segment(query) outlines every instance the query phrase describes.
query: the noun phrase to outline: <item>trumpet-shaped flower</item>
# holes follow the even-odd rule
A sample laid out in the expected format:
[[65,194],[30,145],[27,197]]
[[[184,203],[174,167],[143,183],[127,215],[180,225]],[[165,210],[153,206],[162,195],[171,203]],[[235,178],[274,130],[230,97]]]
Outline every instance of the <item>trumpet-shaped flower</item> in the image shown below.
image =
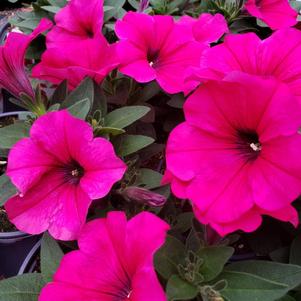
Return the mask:
[[53,280],[42,291],[38,301],[50,301],[54,300],[61,301],[113,301],[117,300],[140,301],[165,301],[166,297],[153,268],[153,256],[155,252],[164,242],[169,225],[151,213],[143,212],[127,221],[124,212],[110,212],[106,218],[95,220],[86,224],[79,238],[79,250],[65,255]]
[[68,4],[55,15],[55,20],[56,26],[52,30],[47,36],[47,43],[48,47],[56,47],[58,43],[67,44],[73,42],[81,43],[87,39],[95,38],[94,37],[101,34],[103,23],[103,18],[104,14],[103,7],[103,0],[91,0],[87,1],[77,0],[71,0]]
[[30,35],[26,35],[21,33],[13,32],[9,34],[4,46],[0,46],[0,87],[7,90],[16,97],[19,98],[20,94],[24,93],[33,98],[34,98],[34,92],[25,69],[24,62],[26,51],[29,45],[38,35],[47,30],[51,28],[52,22],[46,19],[42,19],[40,23],[34,31]]
[[290,5],[288,0],[248,0],[245,5],[245,7],[250,14],[251,15],[260,19],[266,23],[272,30],[279,29],[294,26],[297,22],[297,13]]
[[301,111],[300,104],[290,92],[287,86],[273,79],[265,79],[240,73],[236,73],[224,81],[208,82],[202,85],[189,97],[184,106],[186,121],[174,129],[170,135],[166,150],[167,170],[164,179],[164,183],[171,183],[171,187],[174,194],[181,198],[187,198],[191,200],[195,209],[196,216],[202,223],[209,224],[222,235],[240,229],[249,232],[255,230],[261,223],[261,215],[268,215],[284,221],[289,221],[294,225],[298,224],[298,214],[291,204],[301,194],[301,162],[299,151],[301,144],[301,136],[298,132],[301,124]]
[[99,83],[106,77],[108,73],[118,66],[118,60],[114,45],[109,45],[104,36],[98,35],[92,39],[88,39],[80,42],[71,42],[67,45],[59,44],[55,47],[50,47],[43,53],[41,62],[33,68],[33,76],[40,79],[47,80],[54,84],[58,84],[66,79],[68,80],[69,88],[74,89],[85,77],[89,76]]
[[119,61],[115,49],[115,45],[110,45],[101,33],[103,22],[103,0],[92,0],[87,2],[79,0],[71,0],[67,6],[57,13],[55,17],[56,25],[47,35],[47,49],[42,56],[41,62],[33,70],[33,76],[37,78],[49,81],[54,84],[58,84],[67,78],[70,89],[74,89],[85,77],[89,76],[99,83],[115,68],[118,66]]
[[126,169],[125,165],[116,155],[110,142],[102,138],[93,138],[93,130],[87,123],[71,116],[66,110],[57,112],[52,112],[42,116],[33,125],[30,132],[30,138],[21,139],[10,151],[8,161],[7,174],[21,193],[9,199],[5,205],[10,220],[20,230],[34,235],[49,230],[50,234],[57,239],[66,240],[76,239],[85,222],[87,213],[92,200],[101,198],[108,194],[113,184],[121,179]]
[[147,14],[128,12],[122,20],[117,21],[115,31],[120,40],[117,44],[117,49],[120,59],[120,63],[119,70],[124,74],[134,78],[136,81],[144,83],[156,80],[163,89],[168,93],[177,93],[183,91],[184,77],[187,69],[191,66],[199,66],[200,59],[202,51],[207,47],[201,43],[198,43],[195,39],[192,32],[192,23],[189,27],[185,22],[176,23],[171,16],[151,16]]
[[301,52],[301,32],[293,28],[289,28],[276,31],[269,38],[262,40],[254,33],[231,35],[226,36],[224,43],[213,47],[204,53],[201,62],[200,68],[194,70],[193,80],[196,80],[195,83],[209,79],[222,79],[233,71],[242,71],[246,73],[268,77],[274,77],[283,82],[287,83],[295,95],[301,97],[301,64],[300,60]]

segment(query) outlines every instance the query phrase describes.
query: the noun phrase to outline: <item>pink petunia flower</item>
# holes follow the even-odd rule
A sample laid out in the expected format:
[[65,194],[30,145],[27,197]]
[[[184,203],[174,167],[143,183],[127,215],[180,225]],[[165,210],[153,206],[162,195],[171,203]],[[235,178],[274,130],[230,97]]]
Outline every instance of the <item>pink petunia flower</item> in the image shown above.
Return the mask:
[[38,35],[52,27],[52,22],[46,19],[42,19],[40,23],[34,31],[29,35],[13,32],[9,34],[4,46],[0,46],[0,87],[7,90],[16,97],[19,98],[20,94],[24,93],[33,98],[34,98],[34,92],[25,69],[24,63],[26,51],[29,45]]
[[146,14],[130,12],[125,15],[123,19],[116,22],[115,31],[120,40],[117,44],[117,49],[120,59],[120,72],[133,78],[137,81],[143,83],[156,80],[162,88],[168,93],[177,93],[183,91],[184,77],[186,70],[191,66],[199,66],[200,58],[202,52],[207,46],[194,40],[192,29],[192,25],[187,27],[187,24],[176,23],[171,16],[162,16],[158,15],[152,16]]
[[268,215],[284,221],[290,221],[293,225],[298,225],[298,216],[296,211],[290,204],[301,194],[301,161],[299,151],[301,147],[301,136],[298,132],[301,124],[301,108],[299,103],[289,90],[288,86],[273,79],[266,79],[241,73],[232,73],[230,77],[222,81],[214,81],[203,84],[189,97],[184,106],[186,121],[175,128],[170,135],[166,151],[167,171],[164,177],[164,183],[171,183],[172,193],[181,198],[187,198],[192,201],[196,216],[202,223],[209,224],[221,235],[240,229],[250,232],[256,229],[261,223],[261,215]]
[[201,43],[208,45],[219,40],[225,33],[229,32],[227,22],[223,15],[219,14],[212,15],[207,13],[204,13],[199,16],[198,20],[189,16],[185,16],[180,19],[180,23],[190,25],[192,25],[193,35],[196,40]]
[[67,45],[59,45],[56,47],[49,48],[43,53],[41,62],[33,68],[32,75],[37,78],[49,81],[54,84],[58,84],[67,78],[70,89],[74,89],[85,77],[89,76],[99,83],[114,69],[118,66],[118,60],[115,45],[109,45],[104,36],[98,35],[92,39],[88,39],[80,42],[71,42]]
[[121,179],[126,169],[126,165],[117,157],[110,142],[102,138],[93,138],[93,130],[87,123],[71,116],[67,110],[52,112],[42,116],[33,125],[30,132],[30,138],[21,139],[10,151],[8,161],[7,174],[21,193],[9,199],[5,205],[10,220],[19,230],[32,234],[37,234],[49,230],[50,234],[57,239],[66,240],[76,239],[85,222],[87,213],[92,200],[101,198],[108,194],[113,184]]
[[42,290],[39,301],[74,301],[113,301],[117,300],[138,301],[163,301],[167,300],[158,280],[153,265],[153,254],[163,245],[169,225],[151,213],[143,212],[127,221],[124,212],[110,212],[106,218],[95,220],[86,224],[79,238],[79,250],[65,255],[58,270],[55,275],[53,281]]
[[188,80],[191,85],[194,80],[194,86],[200,82],[209,79],[222,79],[230,73],[234,71],[242,71],[246,73],[268,77],[272,76],[283,82],[287,83],[295,95],[301,97],[301,64],[300,60],[301,52],[301,32],[296,29],[290,28],[276,31],[269,38],[262,40],[254,33],[231,35],[226,36],[224,43],[213,47],[204,53],[201,62],[200,68],[194,70],[194,75],[191,77],[192,81]]
[[288,0],[248,0],[244,6],[251,15],[260,19],[266,23],[272,30],[285,28],[293,26],[297,23],[297,13],[290,5]]
[[100,35],[102,30],[104,13],[103,8],[103,0],[91,0],[87,1],[77,0],[71,0],[68,4],[55,15],[55,21],[56,25],[53,29],[47,36],[47,43],[48,47],[56,47],[58,43],[66,44],[72,42],[76,42],[80,43],[87,39],[91,39],[95,36]]
[[118,66],[119,60],[115,49],[115,45],[110,45],[101,33],[103,22],[103,0],[94,0],[86,2],[79,0],[71,0],[67,6],[57,13],[55,17],[56,25],[47,35],[47,49],[42,56],[41,63],[35,66],[32,73],[34,77],[49,81],[54,84],[58,84],[67,78],[70,89],[74,89],[85,77],[89,76],[99,83],[114,69]]

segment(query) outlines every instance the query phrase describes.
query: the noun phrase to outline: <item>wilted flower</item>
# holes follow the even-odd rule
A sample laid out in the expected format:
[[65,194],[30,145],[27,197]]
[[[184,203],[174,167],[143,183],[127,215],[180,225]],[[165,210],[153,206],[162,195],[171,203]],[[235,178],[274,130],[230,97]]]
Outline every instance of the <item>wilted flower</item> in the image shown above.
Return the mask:
[[295,95],[301,96],[301,63],[300,59],[301,53],[301,33],[298,29],[289,28],[276,31],[269,38],[262,40],[254,33],[230,35],[226,36],[224,43],[213,47],[204,53],[201,62],[200,68],[194,70],[194,75],[193,80],[196,80],[195,84],[210,79],[222,79],[230,73],[234,71],[242,71],[250,74],[266,76],[272,76],[283,82],[287,83]]
[[7,174],[21,193],[9,199],[5,205],[10,220],[19,230],[32,234],[37,234],[49,230],[50,234],[57,239],[66,240],[76,239],[85,222],[87,213],[92,200],[101,198],[108,194],[113,184],[121,179],[126,169],[126,165],[117,157],[110,142],[102,138],[93,138],[93,129],[85,122],[71,116],[66,110],[57,112],[52,112],[42,116],[33,125],[30,132],[30,138],[21,139],[12,149],[9,154],[7,170]]
[[27,74],[25,70],[25,66],[24,63],[26,51],[29,45],[38,35],[52,27],[52,22],[46,19],[42,19],[40,23],[34,31],[29,35],[21,34],[23,33],[11,32],[8,37],[4,46],[0,46],[0,87],[7,90],[16,97],[19,98],[21,93],[27,94],[33,101],[34,97],[34,92]]
[[163,16],[159,15],[151,16],[146,14],[129,12],[125,15],[123,19],[116,22],[115,31],[120,40],[117,44],[117,49],[120,59],[120,65],[119,70],[126,75],[133,77],[136,81],[144,83],[156,80],[162,88],[169,93],[177,93],[183,91],[184,77],[187,68],[191,66],[199,66],[200,56],[205,46],[195,41],[192,32],[192,25],[176,23],[171,16]]
[[294,26],[297,22],[297,13],[290,5],[289,0],[248,0],[244,6],[251,15],[260,19],[273,29],[279,29]]
[[287,86],[272,79],[265,79],[240,73],[234,73],[226,81],[218,82],[209,82],[202,85],[189,97],[184,106],[186,121],[175,128],[170,135],[166,149],[167,170],[163,183],[171,183],[172,193],[181,198],[187,198],[192,201],[196,216],[203,224],[209,224],[221,235],[240,229],[247,232],[254,231],[261,223],[261,215],[268,215],[284,221],[290,221],[293,225],[298,225],[298,216],[296,211],[290,204],[301,194],[301,161],[299,151],[301,147],[301,136],[298,132],[301,124],[301,111],[300,104],[290,92]]
[[138,187],[128,187],[122,191],[121,194],[126,200],[130,201],[134,201],[140,204],[149,205],[149,206],[158,207],[163,206],[167,200],[166,197],[160,194],[156,193],[144,188]]
[[42,291],[38,301],[67,301],[71,300],[94,301],[98,300],[105,301],[121,300],[136,301],[167,301],[164,292],[157,278],[153,265],[153,254],[163,245],[169,225],[151,213],[143,212],[127,221],[124,212],[110,212],[106,218],[92,221],[85,225],[78,240],[79,250],[65,255],[58,270],[53,279]]

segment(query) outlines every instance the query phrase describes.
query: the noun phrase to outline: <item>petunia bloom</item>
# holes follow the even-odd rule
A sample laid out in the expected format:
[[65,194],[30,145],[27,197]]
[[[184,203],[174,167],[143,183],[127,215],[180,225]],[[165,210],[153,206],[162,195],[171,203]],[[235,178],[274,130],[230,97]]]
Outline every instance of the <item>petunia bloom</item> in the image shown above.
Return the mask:
[[204,53],[201,62],[200,68],[194,70],[194,74],[193,79],[195,84],[208,79],[222,79],[230,73],[234,71],[240,71],[251,74],[265,76],[265,77],[272,76],[283,82],[287,83],[295,95],[301,97],[301,64],[300,60],[301,52],[301,31],[292,28],[275,31],[269,38],[262,40],[254,33],[231,35],[226,36],[224,43],[213,47]]
[[30,138],[21,139],[12,149],[9,154],[7,170],[7,174],[18,189],[20,193],[6,201],[5,208],[11,222],[20,230],[32,234],[37,234],[48,230],[54,238],[64,240],[72,240],[76,238],[85,222],[87,213],[92,200],[102,198],[108,194],[113,184],[121,179],[126,169],[126,165],[116,155],[110,142],[102,138],[93,138],[93,130],[87,123],[70,115],[67,110],[52,112],[42,116],[34,123],[30,131]]
[[31,85],[30,81],[26,72],[24,63],[26,51],[29,45],[38,35],[52,27],[52,22],[46,19],[42,19],[40,23],[34,31],[29,35],[21,34],[23,33],[11,32],[8,37],[4,46],[0,46],[0,87],[7,90],[16,97],[19,98],[20,94],[24,93],[33,98],[34,98],[34,92]]
[[85,41],[86,39],[90,39],[100,34],[102,29],[104,12],[103,9],[103,0],[91,0],[87,1],[77,0],[71,0],[68,4],[55,15],[55,21],[56,25],[53,29],[47,36],[47,41],[48,47],[56,47],[58,43],[66,44],[72,42],[76,42],[80,43]]
[[74,89],[85,77],[89,76],[99,83],[114,69],[118,66],[119,60],[115,49],[115,45],[110,45],[102,34],[103,16],[103,0],[92,0],[87,2],[80,0],[71,0],[66,7],[57,13],[55,17],[56,23],[52,30],[48,33],[46,43],[47,49],[42,56],[41,62],[34,68],[32,73],[34,77],[49,81],[54,84],[58,84],[67,78],[70,89]]
[[285,28],[293,26],[297,23],[297,13],[290,5],[289,0],[249,0],[244,4],[246,9],[251,15],[260,19],[266,23],[272,30]]
[[175,22],[171,16],[162,16],[158,15],[152,16],[146,14],[129,12],[125,15],[123,19],[116,22],[115,31],[120,40],[117,44],[117,49],[120,59],[119,71],[124,74],[129,76],[142,83],[149,82],[156,79],[160,86],[168,93],[177,93],[183,91],[184,80],[184,76],[189,66],[199,66],[200,58],[201,54],[205,47],[202,43],[195,41],[192,31],[192,26]]
[[80,42],[71,42],[65,45],[59,44],[55,47],[47,48],[47,50],[43,53],[41,62],[33,68],[32,75],[37,78],[49,81],[54,84],[58,84],[67,78],[70,89],[74,89],[85,77],[89,76],[99,83],[114,69],[118,66],[118,60],[115,45],[109,45],[104,36],[98,35],[92,39],[88,39]]
[[38,301],[74,301],[113,301],[117,300],[138,301],[167,301],[164,292],[157,278],[153,265],[153,254],[163,245],[169,225],[151,213],[145,212],[139,214],[127,221],[124,212],[110,212],[106,218],[95,220],[86,224],[78,239],[79,249],[64,256],[58,270],[53,279],[42,291]]
[[219,40],[223,35],[229,31],[228,27],[227,22],[223,15],[219,14],[212,15],[207,13],[204,13],[199,16],[198,20],[189,16],[185,16],[180,19],[180,23],[184,24],[188,24],[192,25],[193,36],[198,42],[203,43],[208,45]]
[[177,197],[191,199],[196,216],[202,223],[211,225],[221,236],[239,229],[249,232],[255,230],[261,223],[261,215],[268,215],[284,221],[290,221],[293,225],[298,225],[298,214],[291,204],[301,194],[301,161],[299,151],[301,144],[301,136],[298,132],[301,124],[301,110],[300,105],[287,86],[273,79],[265,79],[240,73],[233,74],[223,81],[214,81],[203,84],[189,97],[184,106],[186,121],[175,128],[171,133],[168,141],[166,153],[167,169],[164,179],[164,183],[170,183],[173,192]]

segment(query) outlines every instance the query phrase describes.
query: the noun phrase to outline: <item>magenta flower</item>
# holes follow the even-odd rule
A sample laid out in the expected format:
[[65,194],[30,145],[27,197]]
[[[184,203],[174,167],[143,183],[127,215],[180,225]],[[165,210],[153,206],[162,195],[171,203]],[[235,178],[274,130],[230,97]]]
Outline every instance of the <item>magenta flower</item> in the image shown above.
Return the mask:
[[77,0],[71,0],[68,4],[55,15],[55,21],[56,25],[53,29],[47,36],[47,43],[48,47],[56,47],[60,43],[67,44],[71,42],[76,42],[80,43],[87,39],[91,39],[95,36],[100,35],[102,30],[104,13],[103,8],[103,0],[91,0],[87,1]]
[[223,35],[229,31],[228,27],[227,22],[223,15],[219,14],[212,15],[207,13],[204,13],[199,16],[198,20],[188,16],[185,16],[180,19],[180,22],[185,24],[192,25],[193,34],[195,39],[199,42],[208,45],[219,40]]
[[162,88],[168,93],[177,93],[183,91],[184,80],[184,76],[189,66],[199,66],[200,57],[205,46],[195,41],[192,32],[192,25],[187,27],[187,24],[176,23],[171,16],[158,16],[160,15],[151,16],[146,14],[129,12],[125,15],[123,19],[116,22],[115,31],[120,40],[117,44],[117,49],[120,59],[121,64],[119,68],[120,72],[133,78],[137,81],[143,83],[156,80]]
[[86,224],[79,238],[79,250],[65,255],[58,270],[55,275],[53,281],[42,290],[39,301],[74,301],[113,301],[117,300],[140,301],[163,301],[167,300],[158,280],[153,265],[153,256],[156,250],[162,246],[165,240],[166,233],[170,226],[151,213],[145,212],[139,214],[127,222],[125,214],[121,212],[110,212],[106,218],[95,220]]
[[101,198],[108,194],[113,184],[121,179],[126,169],[126,165],[116,156],[110,142],[102,138],[93,138],[93,130],[87,123],[71,116],[67,111],[60,111],[46,114],[39,118],[33,125],[30,132],[30,138],[25,138],[19,141],[10,151],[8,161],[7,174],[21,193],[8,200],[5,206],[10,220],[19,230],[32,234],[37,234],[49,230],[50,234],[57,239],[66,240],[76,239],[85,222],[88,209],[92,200]]
[[33,70],[33,76],[37,78],[49,81],[54,84],[58,84],[67,78],[70,90],[74,88],[86,77],[89,76],[99,83],[114,69],[118,66],[119,62],[117,54],[115,50],[115,45],[110,45],[101,33],[103,21],[103,0],[97,0],[85,1],[77,0],[71,0],[69,4],[58,13],[55,18],[56,26],[47,34],[47,49],[42,56],[41,63],[36,66]]
[[30,82],[25,70],[24,62],[26,51],[30,43],[41,33],[51,28],[52,24],[48,19],[42,19],[40,23],[36,29],[29,35],[18,33],[13,32],[9,34],[4,46],[0,46],[0,87],[7,90],[16,97],[19,99],[20,93],[24,93],[33,98],[34,98],[34,93]]
[[74,89],[84,78],[88,76],[94,79],[99,84],[108,74],[110,72],[118,66],[118,60],[114,45],[109,45],[104,36],[99,35],[91,39],[84,40],[79,42],[71,42],[65,45],[59,43],[57,47],[48,48],[43,54],[41,62],[33,68],[32,75],[37,78],[49,81],[54,84],[58,84],[67,78],[70,89]]
[[260,19],[266,23],[270,27],[274,30],[276,29],[280,29],[293,26],[297,23],[297,17],[298,13],[291,7],[288,0],[248,0],[244,6],[251,15]]
[[209,224],[221,235],[240,229],[249,232],[255,230],[261,223],[261,215],[268,215],[284,221],[290,221],[293,225],[298,225],[298,216],[296,211],[290,204],[301,194],[301,161],[299,151],[301,147],[301,136],[298,132],[301,124],[301,111],[300,104],[290,92],[287,86],[272,79],[265,79],[240,73],[235,73],[226,81],[220,82],[216,81],[204,83],[189,97],[184,106],[186,121],[174,129],[170,135],[166,150],[167,170],[164,179],[164,183],[171,183],[172,193],[181,198],[187,198],[192,201],[197,218],[204,224]]
[[207,79],[221,79],[228,75],[231,71],[242,71],[250,74],[266,76],[272,76],[283,82],[287,83],[290,87],[295,95],[301,96],[301,63],[300,59],[301,53],[301,31],[291,28],[276,31],[269,38],[262,40],[253,33],[230,35],[226,36],[224,43],[213,47],[207,51],[202,58],[200,68],[195,70],[194,80],[196,84]]

